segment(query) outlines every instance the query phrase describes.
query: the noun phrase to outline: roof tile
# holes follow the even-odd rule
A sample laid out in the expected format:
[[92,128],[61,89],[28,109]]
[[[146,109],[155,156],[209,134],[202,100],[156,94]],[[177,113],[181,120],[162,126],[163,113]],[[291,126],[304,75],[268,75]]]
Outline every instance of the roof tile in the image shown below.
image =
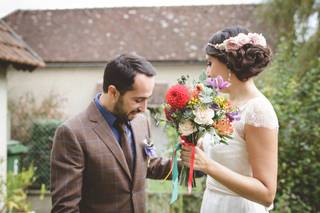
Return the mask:
[[22,67],[23,69],[23,65],[26,65],[26,69],[32,69],[36,67],[42,67],[45,65],[42,59],[29,47],[26,44],[6,23],[2,20],[0,20],[0,61],[9,63],[18,64],[20,65],[17,67]]
[[212,6],[145,7],[85,9],[59,10],[34,10],[18,11],[9,15],[5,19],[23,38],[31,47],[43,57],[46,62],[105,62],[124,52],[131,53],[137,53],[153,61],[195,61],[204,60],[204,46],[212,33],[229,26],[241,25],[257,32],[266,33],[266,29],[256,20],[255,11],[257,5],[216,5]]

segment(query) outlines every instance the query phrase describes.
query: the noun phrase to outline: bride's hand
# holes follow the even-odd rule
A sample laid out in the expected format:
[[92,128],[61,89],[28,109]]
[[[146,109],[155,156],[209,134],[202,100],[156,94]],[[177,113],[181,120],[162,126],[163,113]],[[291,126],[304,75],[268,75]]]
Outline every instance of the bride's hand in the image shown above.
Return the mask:
[[[197,170],[201,171],[205,173],[208,169],[210,159],[199,147],[195,146],[195,154],[194,165],[194,169]],[[183,144],[180,157],[183,164],[184,165],[190,167],[190,161],[192,150],[193,149],[189,146],[184,146]]]

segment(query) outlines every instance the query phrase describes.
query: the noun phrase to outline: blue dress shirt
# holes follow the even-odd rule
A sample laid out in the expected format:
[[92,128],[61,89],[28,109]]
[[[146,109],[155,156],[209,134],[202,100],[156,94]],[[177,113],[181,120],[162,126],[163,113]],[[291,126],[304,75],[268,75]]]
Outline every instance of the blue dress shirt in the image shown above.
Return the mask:
[[[119,130],[115,127],[114,123],[117,119],[117,117],[113,114],[105,109],[101,104],[99,99],[101,95],[101,93],[99,93],[95,96],[94,101],[96,105],[96,106],[100,112],[111,129],[118,143],[120,144],[121,135],[120,134]],[[125,132],[127,136],[129,145],[130,145],[133,158],[133,162],[135,162],[135,158],[136,156],[134,140],[133,134],[130,122],[129,121],[125,127]]]

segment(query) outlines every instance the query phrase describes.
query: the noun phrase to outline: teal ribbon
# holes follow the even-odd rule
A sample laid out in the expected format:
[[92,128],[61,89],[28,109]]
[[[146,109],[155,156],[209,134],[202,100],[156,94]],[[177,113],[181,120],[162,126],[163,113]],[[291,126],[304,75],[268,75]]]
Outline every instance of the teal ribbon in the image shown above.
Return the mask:
[[181,151],[181,146],[179,143],[175,145],[173,154],[172,175],[172,182],[173,188],[171,197],[171,201],[170,204],[174,203],[177,200],[179,191],[179,182],[178,178],[179,174],[178,167],[177,153],[180,149]]

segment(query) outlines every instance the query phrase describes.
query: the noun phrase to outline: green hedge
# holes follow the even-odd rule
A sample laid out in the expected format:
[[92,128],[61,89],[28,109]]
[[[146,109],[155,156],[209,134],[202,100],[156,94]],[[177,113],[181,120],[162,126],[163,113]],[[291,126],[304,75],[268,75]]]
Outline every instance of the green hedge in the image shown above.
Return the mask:
[[33,124],[31,130],[31,135],[30,139],[27,144],[29,148],[29,151],[26,157],[26,161],[27,165],[31,164],[33,161],[33,164],[36,168],[35,177],[36,175],[36,180],[32,187],[36,188],[40,188],[41,184],[45,184],[47,188],[50,186],[50,157],[52,145],[54,134],[56,129],[62,122],[58,120],[53,120],[45,119],[43,120],[36,120]]
[[[311,39],[303,45],[298,43],[291,44],[283,40],[279,46],[273,64],[267,69],[268,74],[264,79],[264,85],[261,85],[265,93],[273,103],[278,115],[280,124],[279,139],[279,163],[278,188],[275,206],[275,212],[320,212],[320,187],[319,183],[320,171],[320,128],[319,124],[320,116],[320,72],[319,43],[315,45],[313,39],[320,40],[316,37]],[[306,51],[313,54],[311,57],[307,57],[304,64],[296,58],[302,58]]]

